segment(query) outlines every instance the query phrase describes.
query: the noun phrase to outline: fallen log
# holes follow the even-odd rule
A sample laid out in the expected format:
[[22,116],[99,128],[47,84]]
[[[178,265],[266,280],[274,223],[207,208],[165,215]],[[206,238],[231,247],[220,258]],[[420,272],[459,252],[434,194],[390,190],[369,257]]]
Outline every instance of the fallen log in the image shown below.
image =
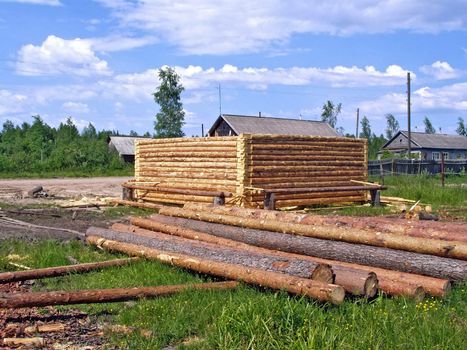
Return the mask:
[[196,210],[213,213],[231,215],[248,218],[275,220],[291,223],[296,223],[310,225],[324,225],[337,226],[343,228],[350,228],[370,230],[386,233],[393,233],[399,235],[453,241],[458,241],[467,243],[467,225],[458,223],[446,222],[433,222],[427,223],[416,220],[409,221],[405,219],[377,217],[326,216],[318,215],[313,215],[257,209],[253,209],[234,207],[214,207],[210,205],[195,203],[185,203],[184,208],[191,210]]
[[[216,244],[225,247],[235,248],[259,254],[272,255],[289,259],[301,259],[311,261],[316,264],[316,261],[306,256],[290,253],[281,252],[254,246],[228,239],[218,237],[204,233],[171,225],[162,224],[154,221],[138,218],[131,218],[131,223],[137,226],[130,226],[122,224],[114,224],[111,228],[118,231],[125,232],[130,232],[151,237],[151,230],[165,233],[194,240]],[[347,268],[342,268],[338,266],[332,269],[335,277],[335,283],[342,286],[349,293],[359,296],[363,296],[370,298],[376,295],[378,287],[378,280],[376,274],[366,271],[361,271],[357,269]],[[322,280],[330,279],[331,282],[333,278],[327,275],[327,269],[320,271],[325,275]],[[317,263],[320,264],[334,266],[333,261]]]
[[272,255],[267,255],[260,253],[248,252],[233,248],[223,247],[215,244],[190,240],[185,238],[176,237],[158,232],[148,231],[145,235],[140,234],[120,232],[96,227],[90,227],[87,231],[87,235],[97,236],[112,240],[116,240],[127,243],[136,244],[148,247],[162,250],[166,252],[183,254],[195,256],[201,259],[207,259],[220,262],[242,265],[251,268],[256,268],[268,271],[284,273],[299,277],[322,281],[328,283],[333,283],[333,272],[330,266],[294,258],[285,258]]
[[1,345],[8,347],[20,347],[24,346],[29,347],[40,347],[44,346],[45,342],[44,338],[40,337],[33,337],[29,338],[4,338],[3,340],[3,344]]
[[65,305],[94,303],[117,302],[145,298],[165,296],[171,295],[188,289],[201,290],[220,290],[233,289],[238,286],[238,282],[232,281],[226,282],[219,282],[179,285],[148,287],[119,288],[111,289],[83,290],[69,292],[65,291],[16,293],[0,295],[0,308],[41,307],[55,305]]
[[157,249],[149,248],[139,245],[131,244],[110,240],[95,236],[88,236],[85,240],[89,243],[108,250],[122,252],[131,255],[144,257],[150,259],[154,259],[166,263],[202,273],[219,276],[230,279],[238,280],[247,283],[275,289],[285,290],[293,294],[304,295],[322,301],[328,301],[334,304],[341,304],[345,295],[344,289],[340,286],[279,273],[250,268],[239,265],[222,263],[210,260],[199,259],[189,255],[179,254],[171,254]]
[[0,283],[7,283],[27,280],[53,277],[60,276],[72,273],[81,273],[113,266],[123,266],[138,260],[138,258],[131,258],[127,259],[118,259],[99,262],[78,264],[36,269],[31,269],[24,271],[5,272],[0,274]]
[[[450,290],[450,283],[444,279],[439,279],[440,277],[459,281],[465,279],[467,274],[467,263],[463,261],[389,249],[336,241],[330,241],[308,237],[296,236],[274,232],[243,228],[182,218],[159,215],[151,215],[149,219],[164,223],[179,226],[233,240],[270,249],[277,250],[348,263],[359,264],[359,268],[367,268],[377,274],[380,282],[380,288],[384,288],[383,280],[396,281],[401,279],[408,283],[423,286],[429,294],[442,296]],[[437,278],[427,277],[432,276]]]
[[321,225],[316,225],[312,226],[292,223],[286,223],[273,220],[259,220],[220,214],[215,214],[204,212],[200,212],[179,208],[161,208],[159,213],[164,215],[182,217],[237,226],[285,233],[323,239],[341,241],[389,248],[460,259],[467,260],[467,243],[459,242],[417,238],[356,229],[343,229],[336,227]]
[[65,325],[61,323],[50,323],[52,324],[47,324],[39,325],[29,326],[24,329],[24,333],[28,334],[41,333],[60,332],[65,331]]

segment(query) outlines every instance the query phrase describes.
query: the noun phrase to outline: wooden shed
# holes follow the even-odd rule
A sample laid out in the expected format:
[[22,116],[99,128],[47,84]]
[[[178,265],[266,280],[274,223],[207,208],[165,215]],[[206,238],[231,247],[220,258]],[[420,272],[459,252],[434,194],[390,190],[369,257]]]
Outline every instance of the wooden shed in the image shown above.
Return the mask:
[[[276,189],[291,189],[349,186],[351,179],[363,181],[367,180],[367,140],[338,137],[323,137],[296,135],[276,135],[242,134],[238,136],[222,137],[136,140],[135,180],[136,184],[148,187],[154,187],[154,191],[150,190],[135,190],[135,198],[143,201],[177,203],[182,204],[189,201],[202,202],[212,202],[212,197],[188,194],[191,191],[218,191],[229,192],[234,195],[227,200],[248,207],[259,207],[263,205],[264,194],[261,190]],[[276,207],[364,201],[367,195],[364,191],[309,192],[297,194],[278,193],[276,197]],[[185,189],[187,193],[169,193],[157,190],[157,187],[180,189]]]

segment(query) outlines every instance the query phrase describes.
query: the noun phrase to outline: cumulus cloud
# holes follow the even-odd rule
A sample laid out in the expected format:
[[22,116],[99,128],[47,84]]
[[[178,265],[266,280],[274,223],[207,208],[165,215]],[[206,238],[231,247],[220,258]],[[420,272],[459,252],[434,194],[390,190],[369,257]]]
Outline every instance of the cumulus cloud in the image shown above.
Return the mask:
[[467,26],[467,19],[464,15],[467,10],[467,3],[463,0],[452,0],[447,7],[444,1],[402,0],[352,0],[338,0],[333,2],[292,0],[288,1],[266,0],[260,2],[235,0],[196,0],[192,1],[172,0],[143,0],[136,2],[128,0],[96,0],[110,8],[123,25],[145,30],[150,33],[163,36],[166,41],[179,47],[182,51],[192,54],[226,54],[250,52],[256,52],[282,45],[294,35],[306,33],[340,35],[352,35],[358,33],[371,34],[401,31],[438,33],[442,31],[465,30]]
[[17,74],[33,76],[46,75],[68,74],[80,76],[105,75],[110,75],[111,71],[108,66],[107,62],[98,58],[92,49],[90,41],[79,39],[66,40],[50,34],[40,46],[29,44],[24,46],[19,50],[16,65]]
[[452,67],[451,67],[449,63],[444,61],[435,61],[432,65],[428,66],[421,66],[420,71],[426,74],[434,77],[435,79],[440,80],[451,79],[460,77],[460,72]]
[[84,114],[89,113],[90,110],[88,105],[85,103],[68,101],[62,104],[62,109],[69,113],[82,113]]
[[24,111],[28,100],[26,96],[22,94],[18,94],[7,90],[0,90],[0,116],[4,116],[8,117],[9,114],[18,113]]

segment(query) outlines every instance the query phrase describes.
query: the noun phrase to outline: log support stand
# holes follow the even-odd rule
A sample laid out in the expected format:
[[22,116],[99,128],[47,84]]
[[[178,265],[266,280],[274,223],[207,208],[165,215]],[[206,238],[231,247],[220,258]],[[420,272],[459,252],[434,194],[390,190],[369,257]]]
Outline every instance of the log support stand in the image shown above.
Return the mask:
[[275,210],[275,194],[271,192],[265,192],[264,203],[264,209],[269,210]]
[[220,196],[215,196],[213,199],[213,204],[216,205],[225,205],[225,196],[222,192]]
[[371,203],[373,207],[378,207],[381,205],[380,200],[380,190],[376,189],[371,189],[370,192],[371,199]]

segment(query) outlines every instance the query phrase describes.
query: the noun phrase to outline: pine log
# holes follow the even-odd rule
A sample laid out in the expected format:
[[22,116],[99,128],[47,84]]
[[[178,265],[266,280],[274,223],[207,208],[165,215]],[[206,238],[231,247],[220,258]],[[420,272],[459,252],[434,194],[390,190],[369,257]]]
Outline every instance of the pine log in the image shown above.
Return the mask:
[[110,203],[123,205],[128,206],[143,208],[148,209],[159,209],[163,207],[163,205],[156,204],[150,203],[143,203],[132,201],[116,199],[112,199],[111,198]]
[[24,333],[28,334],[41,333],[61,332],[65,331],[65,325],[61,323],[53,323],[49,324],[45,324],[39,325],[29,326],[24,329]]
[[108,267],[123,266],[138,260],[137,258],[131,258],[129,259],[118,259],[92,263],[88,263],[60,266],[46,268],[32,269],[24,271],[5,272],[0,274],[0,283],[6,283],[36,279],[55,277],[73,273],[83,273]]
[[228,215],[199,212],[178,208],[164,208],[159,212],[164,215],[191,218],[206,221],[238,226],[286,233],[310,237],[333,240],[377,246],[445,257],[450,257],[458,259],[467,260],[467,244],[463,242],[452,241],[448,242],[435,239],[429,239],[370,231],[360,229],[342,228],[323,225],[307,225],[291,223],[286,223],[274,220],[261,220],[246,218],[241,218]]
[[[137,234],[147,234],[147,230],[152,230],[190,239],[216,244],[222,246],[245,250],[254,253],[266,255],[272,255],[289,259],[298,259],[311,261],[316,263],[316,261],[306,256],[290,253],[281,252],[245,244],[245,243],[223,238],[197,231],[192,230],[177,226],[165,224],[152,220],[137,218],[131,218],[131,222],[134,226],[119,224],[112,225],[112,229],[124,232],[133,232]],[[376,294],[378,287],[378,280],[376,274],[363,271],[353,268],[345,268],[337,267],[337,269],[333,268],[336,284],[343,286],[346,291],[354,295],[363,296],[370,298]],[[315,271],[315,273],[322,273],[326,275],[321,280],[328,280],[332,281],[332,276],[327,275],[327,268],[319,272]],[[327,261],[323,265],[335,266],[333,261]],[[144,230],[140,228],[148,229]]]
[[232,281],[226,282],[219,282],[179,285],[148,287],[118,288],[110,289],[82,290],[69,292],[65,291],[43,292],[12,293],[0,296],[0,308],[41,307],[55,305],[64,305],[113,302],[118,302],[143,298],[167,296],[189,289],[200,290],[218,290],[233,289],[237,287],[239,283]]
[[330,266],[300,259],[279,257],[272,254],[268,255],[260,253],[247,252],[240,249],[224,247],[215,244],[197,241],[165,234],[158,232],[148,231],[145,235],[133,233],[119,232],[111,230],[94,227],[90,227],[87,231],[87,235],[97,236],[113,240],[140,245],[161,250],[166,252],[190,255],[205,259],[226,263],[241,265],[251,268],[256,268],[274,272],[284,273],[304,278],[308,278],[328,283],[333,283],[333,272]]
[[32,337],[30,338],[4,338],[3,340],[3,344],[1,345],[8,347],[21,347],[25,346],[29,348],[32,347],[40,347],[44,346],[45,343],[44,338],[40,337]]
[[[242,241],[249,244],[285,251],[327,259],[336,260],[400,271],[459,281],[465,280],[467,276],[467,262],[461,260],[445,258],[393,249],[375,247],[367,245],[328,240],[302,236],[285,234],[277,232],[235,227],[223,225],[222,231],[218,228],[214,231],[208,223],[201,222],[197,228],[191,227],[190,228],[211,234],[220,235],[225,238]],[[171,213],[181,217],[197,220],[206,219],[203,213],[199,212],[184,211],[174,212],[163,210],[161,214]]]
[[415,220],[409,221],[405,219],[378,217],[325,216],[255,209],[248,209],[236,207],[230,207],[212,208],[192,203],[187,203],[185,207],[191,210],[200,210],[204,211],[250,218],[276,220],[283,222],[311,225],[321,224],[326,225],[370,230],[387,233],[391,233],[415,237],[453,241],[457,241],[467,243],[467,227],[464,223],[444,222],[432,222],[428,223]]
[[88,243],[101,247],[108,250],[121,252],[135,256],[141,256],[149,259],[153,259],[176,266],[207,274],[219,276],[230,279],[242,281],[246,283],[267,287],[273,289],[279,289],[287,291],[293,294],[304,295],[322,301],[328,301],[334,304],[341,304],[345,295],[344,289],[339,286],[318,281],[296,277],[285,274],[250,268],[239,265],[223,263],[205,259],[199,259],[190,255],[176,254],[169,254],[163,251],[139,245],[124,243],[89,235],[86,239]]
[[168,187],[156,186],[150,187],[152,186],[145,186],[135,185],[123,184],[122,186],[126,188],[144,191],[149,191],[167,193],[201,196],[214,197],[231,197],[232,193],[228,192],[216,191],[207,191],[188,189],[184,189]]
[[[368,273],[376,272],[379,282],[379,288],[389,295],[403,295],[412,296],[409,294],[403,294],[407,291],[414,291],[413,286],[422,286],[430,295],[444,297],[450,291],[451,287],[449,280],[435,278],[421,275],[397,271],[370,266],[339,261],[339,253],[335,253],[336,260],[324,259],[318,257],[312,254],[321,251],[319,244],[315,250],[309,249],[295,249],[299,242],[294,243],[295,239],[290,240],[290,237],[272,232],[267,233],[271,239],[268,245],[258,237],[262,233],[257,230],[245,229],[219,224],[203,222],[195,220],[157,215],[151,215],[149,219],[155,222],[182,227],[223,239],[224,240],[250,243],[247,245],[253,245],[281,251],[303,254],[312,253],[307,257],[318,263],[331,265],[337,279],[341,271],[346,269],[364,271]],[[313,247],[315,243],[304,237],[296,237],[300,240],[306,241],[303,245]],[[225,241],[218,241],[218,244],[229,244]],[[204,238],[202,234],[198,234],[198,239]],[[283,237],[282,241],[276,239]],[[301,255],[305,257],[308,255]]]

